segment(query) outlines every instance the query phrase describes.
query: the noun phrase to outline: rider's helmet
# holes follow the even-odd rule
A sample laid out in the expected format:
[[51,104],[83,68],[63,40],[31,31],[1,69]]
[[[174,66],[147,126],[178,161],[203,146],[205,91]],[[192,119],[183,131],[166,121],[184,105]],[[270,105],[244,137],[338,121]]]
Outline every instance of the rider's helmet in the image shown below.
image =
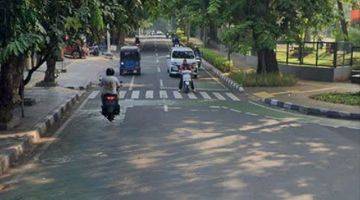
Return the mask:
[[115,73],[114,69],[110,68],[107,68],[106,71],[106,75],[109,76],[113,76]]

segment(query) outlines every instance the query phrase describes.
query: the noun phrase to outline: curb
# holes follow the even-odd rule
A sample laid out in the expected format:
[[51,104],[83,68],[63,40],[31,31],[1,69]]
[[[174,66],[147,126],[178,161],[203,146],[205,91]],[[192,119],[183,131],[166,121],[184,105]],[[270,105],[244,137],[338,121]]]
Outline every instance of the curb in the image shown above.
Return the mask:
[[63,104],[57,108],[50,114],[47,116],[40,122],[34,126],[34,130],[22,133],[25,136],[23,141],[19,144],[7,148],[4,152],[0,152],[0,176],[4,174],[10,168],[15,165],[15,164],[24,153],[32,151],[36,145],[36,144],[40,142],[40,138],[57,122],[59,122],[64,115],[66,111],[70,110],[80,99],[86,92],[82,92],[79,94],[75,94],[70,98]]
[[303,114],[318,116],[322,116],[330,118],[342,119],[359,120],[360,120],[360,113],[352,113],[337,111],[330,110],[326,109],[310,107],[305,106],[291,103],[289,102],[283,102],[276,99],[266,98],[260,101],[268,105],[273,106],[279,107],[287,110],[291,110],[299,112]]
[[234,81],[230,78],[223,75],[224,74],[208,62],[207,61],[203,59],[203,64],[204,68],[222,80],[226,85],[227,86],[233,90],[237,91],[241,93],[244,92],[244,88],[240,85]]

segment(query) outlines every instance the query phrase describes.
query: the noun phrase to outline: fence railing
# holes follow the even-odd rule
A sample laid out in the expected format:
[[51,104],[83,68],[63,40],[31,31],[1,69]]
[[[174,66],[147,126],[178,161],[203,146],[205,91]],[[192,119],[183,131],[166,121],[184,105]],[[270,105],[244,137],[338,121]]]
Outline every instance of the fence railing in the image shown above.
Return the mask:
[[360,58],[359,51],[360,51],[359,47],[353,47],[352,43],[346,42],[304,42],[300,43],[284,42],[278,42],[276,49],[278,62],[282,63],[299,65],[318,66],[334,67],[341,66],[351,66],[358,63]]

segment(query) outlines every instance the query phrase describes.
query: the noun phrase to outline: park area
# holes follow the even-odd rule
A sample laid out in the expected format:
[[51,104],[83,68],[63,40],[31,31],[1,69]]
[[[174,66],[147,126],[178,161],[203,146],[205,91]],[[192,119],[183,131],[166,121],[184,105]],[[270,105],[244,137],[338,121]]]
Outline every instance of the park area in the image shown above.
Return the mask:
[[295,65],[323,67],[329,67],[350,66],[354,69],[360,69],[360,47],[353,46],[351,43],[347,43],[343,42],[339,43],[327,42],[305,42],[301,44],[295,43],[291,43],[281,42],[277,44],[276,51],[278,63],[284,63],[290,65]]

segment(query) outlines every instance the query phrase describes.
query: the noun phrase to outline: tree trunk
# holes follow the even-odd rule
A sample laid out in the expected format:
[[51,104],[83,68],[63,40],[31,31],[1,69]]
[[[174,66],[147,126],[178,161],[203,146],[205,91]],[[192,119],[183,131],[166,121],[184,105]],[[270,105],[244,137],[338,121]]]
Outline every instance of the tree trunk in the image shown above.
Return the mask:
[[52,52],[52,55],[48,57],[48,59],[46,61],[47,69],[45,73],[44,81],[43,82],[47,85],[51,85],[55,84],[55,80],[56,62],[56,57]]
[[257,73],[259,74],[270,73],[278,73],[279,71],[278,64],[276,58],[276,54],[274,50],[270,49],[261,49],[257,51],[258,59]]
[[342,4],[341,0],[337,0],[337,3],[340,16],[340,22],[342,31],[344,35],[344,39],[347,40],[348,40],[348,36],[347,23],[345,19],[345,16],[343,6],[343,2]]
[[25,58],[22,54],[19,56],[10,56],[7,61],[6,61],[1,65],[0,84],[0,123],[4,123],[9,122],[12,118],[12,114],[11,112],[15,104],[21,100],[19,94],[19,88],[23,77]]
[[118,34],[118,44],[119,46],[123,46],[125,43],[125,33],[124,33],[121,31],[119,31]]

